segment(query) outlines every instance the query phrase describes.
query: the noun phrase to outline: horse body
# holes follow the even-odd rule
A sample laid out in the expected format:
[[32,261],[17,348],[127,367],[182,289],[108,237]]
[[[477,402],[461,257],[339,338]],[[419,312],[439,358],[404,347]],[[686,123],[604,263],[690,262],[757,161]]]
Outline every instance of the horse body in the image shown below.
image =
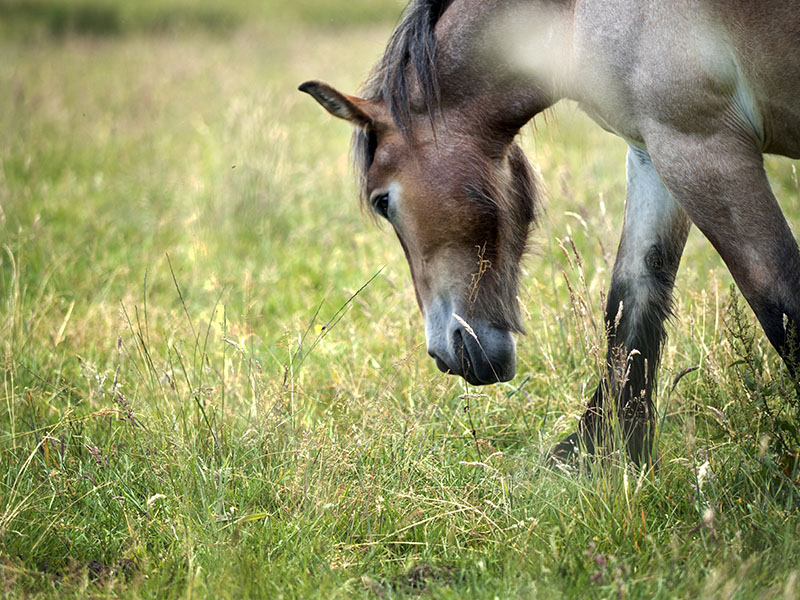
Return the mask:
[[511,333],[521,329],[516,298],[519,263],[539,199],[535,179],[514,138],[522,125],[561,98],[574,99],[598,124],[624,138],[629,145],[625,218],[606,307],[608,338],[607,372],[590,401],[578,433],[558,449],[570,452],[579,440],[591,450],[601,441],[607,412],[619,414],[628,451],[637,462],[648,459],[654,420],[652,393],[676,273],[691,223],[698,227],[719,252],[770,339],[794,375],[800,365],[800,349],[791,340],[800,322],[800,252],[763,171],[762,152],[800,157],[800,9],[779,1],[606,0],[414,1],[365,88],[365,98],[350,97],[315,81],[300,86],[332,113],[358,125],[355,142],[363,198],[391,222],[406,253],[426,327],[428,350],[441,370],[458,374],[479,385],[512,378],[516,353]]
[[676,1],[668,3],[647,1],[618,0],[604,3],[581,3],[574,13],[572,25],[574,71],[570,73],[565,95],[577,100],[597,121],[630,142],[643,145],[649,122],[656,120],[677,130],[702,134],[724,128],[717,118],[735,118],[751,129],[762,151],[796,157],[800,151],[800,106],[797,99],[800,90],[800,16],[797,9],[784,2],[721,2],[717,0],[701,2]]

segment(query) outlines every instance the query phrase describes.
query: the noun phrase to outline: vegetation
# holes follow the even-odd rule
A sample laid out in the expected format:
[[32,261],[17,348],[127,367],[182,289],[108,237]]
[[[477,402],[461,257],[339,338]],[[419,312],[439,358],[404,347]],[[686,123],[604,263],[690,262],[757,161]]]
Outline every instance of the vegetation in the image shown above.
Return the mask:
[[[307,0],[261,2],[0,0],[0,500],[0,593],[7,598],[244,598],[546,598],[797,597],[800,587],[796,402],[785,372],[707,241],[693,231],[679,275],[676,314],[661,370],[658,470],[639,472],[614,455],[583,471],[545,468],[546,450],[573,429],[598,375],[603,350],[602,295],[610,275],[624,198],[624,146],[566,104],[538,121],[522,138],[550,190],[521,293],[529,334],[520,339],[518,376],[511,384],[477,389],[438,373],[424,351],[424,334],[401,249],[388,230],[375,227],[359,213],[347,156],[349,129],[294,89],[304,79],[321,78],[353,91],[379,54],[401,9],[398,2]],[[795,226],[800,220],[797,178],[791,161],[767,160],[775,188]]]

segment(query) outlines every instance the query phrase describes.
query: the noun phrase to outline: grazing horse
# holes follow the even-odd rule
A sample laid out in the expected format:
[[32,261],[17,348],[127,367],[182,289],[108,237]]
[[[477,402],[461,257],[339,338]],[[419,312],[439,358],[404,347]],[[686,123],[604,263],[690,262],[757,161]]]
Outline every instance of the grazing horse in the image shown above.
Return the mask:
[[391,223],[406,254],[425,327],[428,352],[442,371],[458,374],[474,385],[510,380],[515,374],[515,333],[522,329],[517,297],[520,260],[539,206],[537,179],[514,138],[524,124],[562,98],[573,99],[597,124],[627,141],[627,193],[623,227],[605,310],[608,345],[606,371],[580,422],[578,431],[556,447],[557,455],[582,446],[592,453],[616,414],[628,453],[637,464],[650,460],[655,419],[652,394],[676,272],[692,222],[718,251],[770,340],[794,377],[800,364],[797,336],[800,325],[800,251],[764,174],[763,152],[800,158],[800,5],[782,0],[413,0],[358,98],[313,80],[299,86],[332,114],[355,124],[354,153],[363,201]]

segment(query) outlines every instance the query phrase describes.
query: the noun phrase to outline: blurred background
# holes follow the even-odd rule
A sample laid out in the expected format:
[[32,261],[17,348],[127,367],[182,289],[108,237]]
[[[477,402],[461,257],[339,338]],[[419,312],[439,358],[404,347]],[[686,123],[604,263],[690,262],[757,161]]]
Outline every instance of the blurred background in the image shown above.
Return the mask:
[[[48,370],[73,369],[72,354],[103,365],[128,323],[120,311],[147,308],[149,329],[167,341],[192,325],[184,317],[225,324],[273,376],[280,379],[303,334],[325,324],[374,273],[382,273],[352,304],[346,331],[328,338],[326,349],[338,359],[312,354],[325,378],[361,372],[365,365],[386,366],[399,351],[429,378],[437,373],[423,352],[424,335],[402,253],[391,232],[375,227],[360,215],[348,160],[349,126],[330,117],[295,87],[305,79],[320,78],[353,93],[379,55],[404,6],[399,2],[313,0],[252,2],[64,0],[3,0],[1,7],[0,115],[5,289],[9,304],[9,345],[17,360],[27,360],[50,345],[39,357]],[[606,205],[616,215],[621,211],[624,145],[591,126],[571,107],[522,140],[557,200],[533,246],[546,253],[521,295],[533,314],[532,332],[538,330],[537,313],[558,322],[569,313],[546,299],[569,300],[560,272],[568,262],[557,245],[575,229],[577,249],[600,254],[587,262],[588,282],[597,305],[613,255],[618,224],[606,215]],[[432,380],[449,387],[453,382],[436,376]]]

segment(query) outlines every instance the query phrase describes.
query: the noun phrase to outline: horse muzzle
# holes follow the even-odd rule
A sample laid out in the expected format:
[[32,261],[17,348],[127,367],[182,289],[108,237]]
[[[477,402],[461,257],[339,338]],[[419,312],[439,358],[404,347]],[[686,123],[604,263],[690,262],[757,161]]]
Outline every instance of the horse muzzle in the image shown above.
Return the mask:
[[468,321],[456,316],[444,303],[435,310],[426,313],[425,319],[428,354],[434,359],[438,368],[443,372],[461,376],[472,385],[486,385],[509,380],[515,376],[516,348],[514,339],[510,331],[492,326],[477,318]]

